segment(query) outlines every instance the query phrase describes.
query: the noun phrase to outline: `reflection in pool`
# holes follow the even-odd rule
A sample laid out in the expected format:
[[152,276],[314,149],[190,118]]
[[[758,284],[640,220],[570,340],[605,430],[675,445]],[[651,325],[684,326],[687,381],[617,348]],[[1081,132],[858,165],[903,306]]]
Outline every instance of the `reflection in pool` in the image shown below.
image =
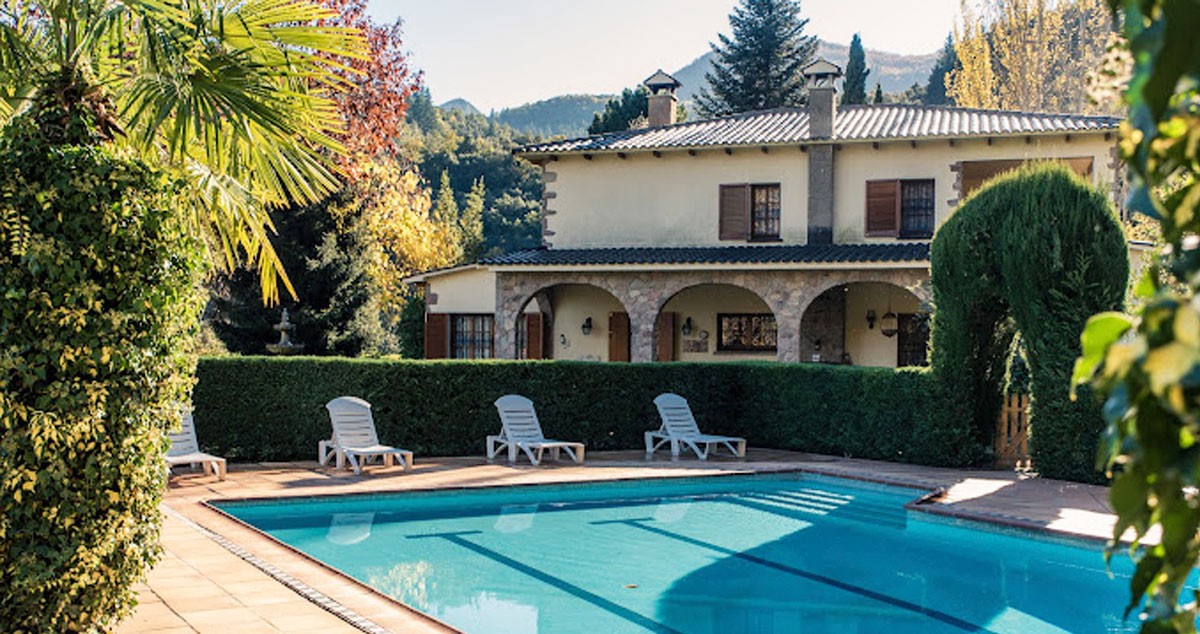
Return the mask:
[[472,634],[555,632],[731,634],[810,632],[1135,632],[1137,623],[1121,623],[1131,563],[1116,558],[1110,578],[1098,550],[1086,545],[946,523],[902,507],[923,492],[808,475],[779,474],[466,490],[279,502],[225,503],[222,509],[300,550],[435,618]]

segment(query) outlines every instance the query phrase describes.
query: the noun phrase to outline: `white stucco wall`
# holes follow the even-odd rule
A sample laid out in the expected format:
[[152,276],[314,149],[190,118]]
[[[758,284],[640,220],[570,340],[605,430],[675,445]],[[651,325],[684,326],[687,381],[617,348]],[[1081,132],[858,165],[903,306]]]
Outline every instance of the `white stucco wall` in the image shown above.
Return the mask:
[[427,302],[427,311],[437,313],[470,313],[483,314],[494,313],[496,301],[495,273],[487,270],[464,270],[430,278],[427,284],[426,297],[436,296],[436,302]]
[[1022,139],[997,139],[989,146],[985,140],[956,141],[953,147],[946,141],[919,142],[915,148],[908,143],[883,143],[876,150],[869,144],[845,144],[835,155],[834,242],[890,242],[894,238],[868,238],[864,236],[866,181],[880,179],[935,179],[936,222],[939,226],[948,217],[958,196],[954,188],[957,176],[950,166],[959,161],[992,160],[1029,160],[1043,158],[1093,157],[1093,183],[1105,188],[1106,194],[1114,179],[1110,166],[1110,151],[1115,141],[1105,141],[1102,134],[1072,135],[1070,143],[1062,136],[1032,137],[1029,144]]
[[[746,241],[721,241],[718,237],[718,193],[720,184],[747,183],[779,183],[781,188],[781,236],[784,243],[803,244],[807,239],[808,175],[809,154],[793,146],[771,148],[767,155],[758,148],[741,148],[728,155],[722,149],[705,149],[692,156],[682,151],[663,151],[659,159],[648,153],[630,153],[625,160],[611,154],[596,154],[590,161],[579,155],[565,155],[545,166],[555,176],[545,189],[554,196],[548,202],[547,228],[554,233],[546,238],[554,248],[584,248],[608,246],[685,246],[742,244]],[[864,238],[865,184],[868,179],[935,179],[937,222],[945,221],[957,196],[954,187],[957,177],[950,166],[958,161],[1093,157],[1093,183],[1106,188],[1113,182],[1110,151],[1114,141],[1105,141],[1102,134],[1074,134],[1068,143],[1064,135],[994,140],[991,146],[983,139],[947,141],[887,142],[874,149],[871,143],[844,143],[835,154],[834,235],[836,242],[889,241],[893,238]]]
[[[550,289],[553,314],[552,336],[549,345],[551,358],[559,360],[608,361],[609,315],[614,312],[625,312],[624,308],[617,299],[602,289],[585,285],[560,285]],[[593,331],[588,335],[582,334],[582,325],[589,316],[592,320]]]
[[867,366],[895,367],[897,363],[897,338],[883,336],[878,320],[873,328],[869,328],[866,316],[868,310],[874,310],[879,319],[890,309],[896,313],[917,313],[920,307],[920,301],[907,290],[887,284],[875,283],[857,283],[847,286],[845,305],[845,349],[854,365]]
[[[681,361],[703,361],[707,362],[747,360],[772,361],[776,359],[776,352],[745,352],[717,351],[718,338],[717,313],[771,313],[770,309],[755,293],[739,287],[724,285],[702,285],[687,289],[676,295],[665,304],[663,311],[676,313],[675,336],[675,359]],[[707,332],[707,352],[686,352],[684,340],[701,341],[701,332]],[[692,334],[688,336],[683,335],[681,329],[685,320],[690,317],[692,321]]]
[[766,155],[757,148],[738,149],[730,156],[719,150],[701,152],[693,157],[684,152],[664,152],[659,159],[648,153],[629,154],[625,160],[613,155],[597,155],[590,161],[575,154],[547,164],[545,169],[556,174],[554,181],[547,184],[546,190],[555,194],[546,207],[556,212],[547,216],[547,227],[555,234],[546,238],[554,248],[581,248],[611,246],[682,246],[742,244],[746,241],[722,241],[718,239],[718,193],[720,184],[753,183],[780,183],[781,200],[781,237],[785,243],[804,243],[807,235],[807,154],[794,147],[773,149]]

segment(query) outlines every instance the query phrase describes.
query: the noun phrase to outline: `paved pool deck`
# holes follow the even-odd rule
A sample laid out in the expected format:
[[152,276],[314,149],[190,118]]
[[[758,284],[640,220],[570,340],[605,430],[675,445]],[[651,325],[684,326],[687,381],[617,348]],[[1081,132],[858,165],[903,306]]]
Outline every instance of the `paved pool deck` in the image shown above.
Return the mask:
[[718,457],[705,462],[661,456],[647,462],[640,452],[589,452],[586,466],[548,462],[539,467],[486,462],[483,458],[420,458],[412,471],[371,466],[361,475],[320,467],[314,462],[232,464],[225,482],[197,472],[173,476],[164,502],[163,559],[139,588],[139,608],[117,631],[121,633],[144,632],[387,632],[441,633],[454,631],[390,600],[206,506],[204,502],[222,499],[305,496],[523,484],[540,484],[651,477],[670,477],[797,470],[940,490],[943,494],[910,508],[940,515],[1102,540],[1110,535],[1115,519],[1107,503],[1107,488],[1045,479],[1010,471],[946,469],[752,448],[745,461]]

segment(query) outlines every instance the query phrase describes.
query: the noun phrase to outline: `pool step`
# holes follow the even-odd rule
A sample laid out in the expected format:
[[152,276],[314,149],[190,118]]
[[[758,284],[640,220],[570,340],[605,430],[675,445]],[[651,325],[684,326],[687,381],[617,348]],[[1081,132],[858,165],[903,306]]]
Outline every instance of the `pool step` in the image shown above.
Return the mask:
[[742,504],[768,512],[778,513],[799,519],[809,519],[805,516],[824,516],[831,519],[846,520],[893,528],[905,528],[908,512],[893,500],[887,501],[855,498],[814,489],[801,489],[784,491],[747,493],[742,498]]

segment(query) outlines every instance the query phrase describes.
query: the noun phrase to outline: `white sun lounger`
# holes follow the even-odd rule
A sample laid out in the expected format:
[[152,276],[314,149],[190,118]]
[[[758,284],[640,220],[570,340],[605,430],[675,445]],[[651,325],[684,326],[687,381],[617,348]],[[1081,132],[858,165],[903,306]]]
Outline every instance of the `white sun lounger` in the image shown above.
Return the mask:
[[674,393],[664,393],[653,399],[663,424],[658,430],[645,432],[644,438],[645,442],[646,457],[650,458],[654,452],[665,443],[670,443],[672,459],[679,458],[681,446],[689,447],[700,460],[706,460],[708,454],[716,447],[723,445],[738,458],[745,458],[746,440],[742,438],[703,434],[699,429],[686,399]]
[[167,454],[166,461],[169,468],[176,465],[189,464],[193,466],[202,465],[206,473],[210,472],[223,482],[226,474],[226,459],[201,452],[198,445],[192,413],[188,411],[183,414],[181,431],[174,434],[168,434],[171,444]]
[[338,469],[342,468],[347,459],[356,474],[361,474],[362,466],[373,457],[382,457],[385,466],[390,466],[394,459],[399,459],[401,465],[405,471],[410,470],[413,464],[413,452],[406,450],[380,444],[371,412],[371,405],[364,400],[354,397],[344,396],[333,399],[325,405],[330,415],[333,432],[332,441],[321,441],[325,446],[319,446],[320,457],[327,460],[328,452],[332,452],[337,456],[336,465]]
[[558,461],[560,449],[565,450],[575,463],[580,464],[584,462],[585,448],[583,443],[559,441],[545,438],[536,415],[533,403],[530,399],[517,395],[507,395],[500,398],[495,402],[502,424],[501,434],[487,436],[487,456],[490,461],[502,450],[507,448],[509,462],[516,462],[519,450],[524,451],[534,466],[540,464],[544,450],[550,449],[552,458]]

